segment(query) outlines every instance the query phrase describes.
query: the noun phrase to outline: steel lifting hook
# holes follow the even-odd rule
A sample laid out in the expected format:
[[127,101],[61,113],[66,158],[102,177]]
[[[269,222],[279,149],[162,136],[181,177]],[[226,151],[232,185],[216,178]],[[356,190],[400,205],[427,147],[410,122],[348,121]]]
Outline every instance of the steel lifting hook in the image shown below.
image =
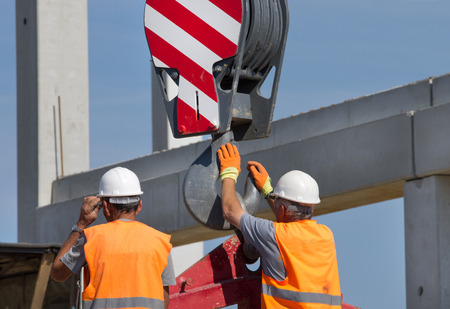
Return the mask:
[[[213,139],[211,144],[190,166],[185,176],[183,187],[183,192],[185,204],[191,215],[200,223],[210,228],[218,230],[225,230],[234,229],[234,227],[224,220],[222,211],[220,194],[221,190],[221,185],[219,176],[219,172],[217,152],[221,145],[234,141],[234,133],[231,131],[221,135],[217,134],[213,135]],[[254,183],[253,177],[249,173],[246,179],[245,186],[245,192],[243,198],[238,192],[237,195],[243,209],[248,213],[253,215],[257,211],[261,199],[260,194]]]

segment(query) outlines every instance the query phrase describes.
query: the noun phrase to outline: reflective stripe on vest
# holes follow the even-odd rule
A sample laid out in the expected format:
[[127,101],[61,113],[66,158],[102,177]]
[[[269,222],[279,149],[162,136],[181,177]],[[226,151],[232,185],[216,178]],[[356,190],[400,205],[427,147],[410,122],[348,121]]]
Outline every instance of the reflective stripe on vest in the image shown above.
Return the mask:
[[139,307],[159,309],[164,309],[164,302],[158,299],[154,299],[142,297],[132,297],[130,298],[105,298],[97,299],[90,301],[83,301],[83,309],[110,308],[134,308]]
[[273,286],[262,284],[262,293],[270,296],[279,298],[299,303],[316,303],[329,305],[333,306],[337,306],[341,305],[341,296],[317,293],[299,292],[281,289],[279,289]]

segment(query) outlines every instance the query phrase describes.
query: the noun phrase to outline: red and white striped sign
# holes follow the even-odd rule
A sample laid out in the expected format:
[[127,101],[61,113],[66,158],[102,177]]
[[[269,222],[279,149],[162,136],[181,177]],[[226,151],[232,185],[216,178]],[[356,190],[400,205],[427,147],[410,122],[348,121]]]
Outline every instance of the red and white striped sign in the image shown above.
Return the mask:
[[236,55],[242,19],[242,0],[147,0],[145,11],[145,30],[154,65],[161,68],[176,68],[179,72],[179,84],[176,110],[177,114],[177,130],[182,135],[216,131],[219,125],[219,115],[218,100],[213,77],[213,63]]

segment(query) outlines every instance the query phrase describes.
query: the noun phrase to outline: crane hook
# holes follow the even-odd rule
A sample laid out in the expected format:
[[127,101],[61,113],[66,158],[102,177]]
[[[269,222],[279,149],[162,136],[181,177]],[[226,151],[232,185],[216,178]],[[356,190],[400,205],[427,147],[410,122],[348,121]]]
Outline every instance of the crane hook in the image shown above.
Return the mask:
[[[228,230],[236,228],[224,220],[221,204],[221,199],[220,195],[221,187],[219,172],[217,152],[221,145],[234,141],[234,135],[232,131],[222,134],[215,134],[210,146],[191,164],[185,176],[183,186],[183,192],[185,204],[189,212],[198,222],[207,227],[217,230]],[[252,215],[257,211],[260,203],[260,194],[255,185],[253,178],[249,172],[246,179],[244,197],[237,193],[241,206],[246,212]]]

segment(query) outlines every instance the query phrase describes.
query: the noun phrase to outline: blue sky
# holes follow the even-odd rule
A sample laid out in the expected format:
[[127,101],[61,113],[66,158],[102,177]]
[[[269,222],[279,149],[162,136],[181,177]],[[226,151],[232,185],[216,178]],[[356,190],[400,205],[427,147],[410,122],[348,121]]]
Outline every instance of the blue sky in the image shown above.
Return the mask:
[[[448,33],[450,28],[450,1],[418,0],[290,0],[290,28],[274,118],[279,119],[365,95],[374,93],[433,76],[450,73],[450,42]],[[144,0],[90,0],[89,6],[90,124],[90,154],[91,168],[152,154],[151,121],[150,57],[143,29]],[[365,308],[402,308],[406,306],[405,293],[403,199],[399,199],[319,217],[318,221],[331,227],[335,235],[344,301]],[[10,0],[0,2],[0,140],[2,145],[0,155],[0,193],[2,198],[0,224],[0,242],[17,242],[16,109],[15,34],[15,2]],[[122,145],[119,150],[105,152],[113,143]],[[105,118],[116,126],[104,126]]]

